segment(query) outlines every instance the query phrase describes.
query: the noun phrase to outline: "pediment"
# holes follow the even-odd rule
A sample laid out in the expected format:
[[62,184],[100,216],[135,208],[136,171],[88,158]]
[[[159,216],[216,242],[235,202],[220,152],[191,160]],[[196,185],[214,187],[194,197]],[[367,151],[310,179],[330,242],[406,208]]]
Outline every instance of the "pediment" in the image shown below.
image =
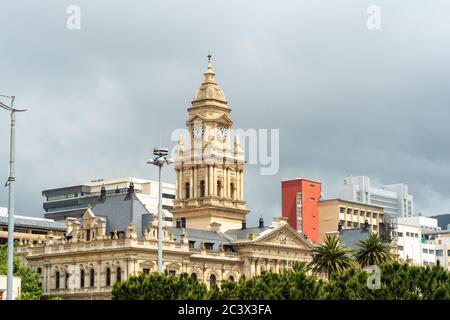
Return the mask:
[[95,216],[90,207],[85,211],[85,212],[82,217],[82,220],[93,220],[94,217],[95,219]]
[[205,122],[216,122],[223,123],[231,125],[233,123],[231,119],[228,115],[224,113],[219,115],[215,117],[208,117],[201,113],[197,113],[189,118],[188,122],[200,121]]
[[289,246],[295,246],[304,249],[310,249],[314,246],[306,240],[291,227],[287,224],[278,227],[274,229],[270,232],[256,239],[255,238],[255,243],[262,244],[274,245]]

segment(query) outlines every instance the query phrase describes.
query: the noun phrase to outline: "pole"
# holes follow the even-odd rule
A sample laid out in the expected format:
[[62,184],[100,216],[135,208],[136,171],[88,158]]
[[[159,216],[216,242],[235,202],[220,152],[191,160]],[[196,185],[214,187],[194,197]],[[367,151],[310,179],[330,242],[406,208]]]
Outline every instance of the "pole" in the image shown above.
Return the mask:
[[160,164],[159,167],[159,194],[158,215],[158,273],[162,273],[163,272],[162,263],[162,258],[163,250],[162,245],[163,247],[162,234],[162,185],[161,176],[162,168],[162,164]]
[[[8,208],[8,234],[7,257],[7,300],[13,300],[13,264],[14,242],[14,178],[15,172],[14,172],[15,134],[15,112],[13,109],[11,112],[11,123],[10,146],[10,164],[8,182],[9,193]],[[14,96],[11,96],[11,108],[13,108]]]

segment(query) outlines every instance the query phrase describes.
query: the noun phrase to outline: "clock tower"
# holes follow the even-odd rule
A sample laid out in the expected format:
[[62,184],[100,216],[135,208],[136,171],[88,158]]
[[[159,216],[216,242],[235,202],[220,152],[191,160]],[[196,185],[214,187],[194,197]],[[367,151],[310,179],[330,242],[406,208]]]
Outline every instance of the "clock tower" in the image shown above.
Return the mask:
[[194,95],[191,105],[188,109],[188,119],[186,123],[190,133],[190,143],[186,147],[181,134],[178,143],[175,162],[176,176],[176,194],[173,211],[173,220],[185,227],[204,230],[214,228],[223,231],[240,228],[248,212],[245,205],[243,189],[243,180],[244,162],[243,153],[237,134],[231,147],[230,144],[230,130],[233,123],[230,117],[231,110],[228,105],[224,94],[215,81],[215,74],[212,69],[211,57],[209,54],[207,68],[201,85]]

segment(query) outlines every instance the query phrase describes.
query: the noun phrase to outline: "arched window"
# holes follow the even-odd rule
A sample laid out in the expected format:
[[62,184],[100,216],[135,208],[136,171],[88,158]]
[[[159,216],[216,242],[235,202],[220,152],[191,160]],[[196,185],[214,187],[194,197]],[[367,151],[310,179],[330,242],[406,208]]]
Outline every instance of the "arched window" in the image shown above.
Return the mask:
[[192,273],[191,276],[192,279],[197,282],[198,278],[197,279],[197,274],[196,273]]
[[185,199],[189,199],[190,197],[190,185],[191,184],[187,183],[185,185]]
[[85,271],[83,270],[81,270],[80,275],[80,288],[84,288],[85,286]]
[[204,197],[205,195],[205,181],[201,180],[203,181],[200,181],[200,197]]
[[222,184],[220,180],[218,181],[217,182],[217,195],[220,196],[221,196],[222,190]]
[[95,285],[95,274],[94,269],[91,269],[90,272],[90,287],[94,287]]
[[121,269],[122,268],[118,267],[116,273],[116,282],[121,282]]
[[55,289],[60,289],[60,273],[58,270],[55,274]]
[[216,277],[213,273],[210,277],[209,283],[210,285],[210,287],[216,286]]
[[231,274],[228,279],[229,281],[234,282],[234,278]]
[[232,199],[234,199],[235,193],[235,188],[234,183],[231,183],[230,186],[230,195]]
[[39,275],[42,273],[42,270],[39,266],[36,271]]
[[67,271],[65,274],[65,287],[66,289],[69,288],[69,283],[70,275]]
[[111,284],[111,272],[110,268],[107,268],[106,271],[106,286],[110,286]]

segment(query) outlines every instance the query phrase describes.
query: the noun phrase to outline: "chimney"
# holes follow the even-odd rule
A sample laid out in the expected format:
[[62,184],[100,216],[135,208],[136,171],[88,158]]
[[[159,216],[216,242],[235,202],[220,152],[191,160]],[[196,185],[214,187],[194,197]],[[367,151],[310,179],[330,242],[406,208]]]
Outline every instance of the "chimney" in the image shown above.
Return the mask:
[[106,190],[104,186],[102,186],[99,200],[102,201],[104,201],[106,198]]
[[245,218],[242,222],[242,230],[246,229],[246,221]]
[[259,220],[259,228],[263,228],[264,226],[264,221],[262,217],[262,215]]
[[182,219],[178,218],[176,220],[176,228],[181,228],[181,220]]
[[128,189],[128,194],[134,194],[135,189],[134,188],[134,184],[135,183],[131,182]]

